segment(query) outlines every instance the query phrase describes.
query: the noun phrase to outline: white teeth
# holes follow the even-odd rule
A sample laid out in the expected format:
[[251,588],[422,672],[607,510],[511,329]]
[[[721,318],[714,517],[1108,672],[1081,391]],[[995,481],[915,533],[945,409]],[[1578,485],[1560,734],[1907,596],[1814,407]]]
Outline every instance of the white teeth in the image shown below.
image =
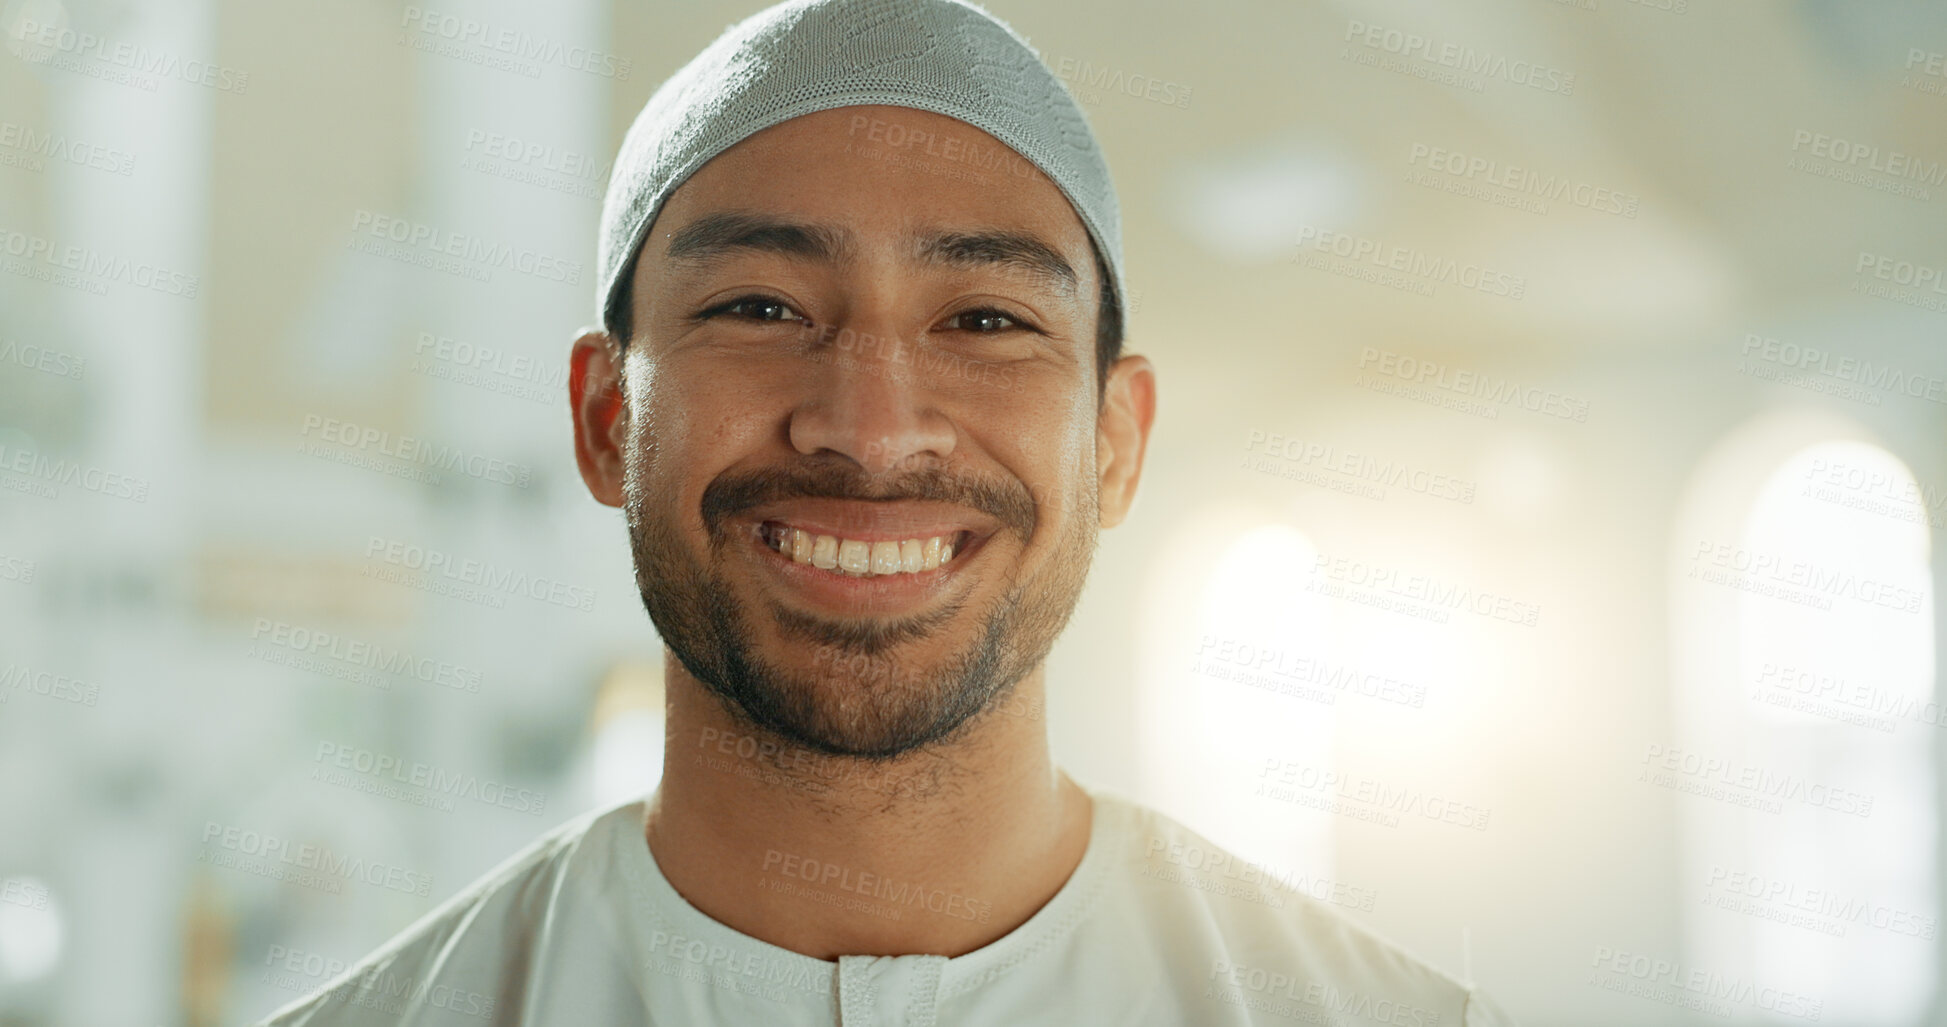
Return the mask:
[[815,537],[811,559],[812,564],[819,568],[829,570],[836,568],[837,564],[838,542],[836,538],[828,535],[820,535]]
[[867,541],[844,539],[829,535],[815,534],[796,528],[783,528],[766,537],[773,539],[770,547],[795,563],[808,563],[817,568],[836,571],[851,576],[879,576],[932,570],[951,559],[953,553],[952,536],[937,536],[921,539]]

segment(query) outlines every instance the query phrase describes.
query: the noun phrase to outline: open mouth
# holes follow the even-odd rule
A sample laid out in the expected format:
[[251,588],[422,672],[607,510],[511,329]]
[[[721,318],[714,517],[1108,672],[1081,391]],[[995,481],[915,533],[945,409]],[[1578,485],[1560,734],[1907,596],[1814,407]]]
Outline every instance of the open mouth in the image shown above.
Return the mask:
[[856,539],[814,532],[773,519],[761,522],[757,534],[759,541],[773,552],[794,563],[846,577],[884,577],[927,574],[957,560],[962,561],[984,540],[969,529],[944,534],[900,539]]

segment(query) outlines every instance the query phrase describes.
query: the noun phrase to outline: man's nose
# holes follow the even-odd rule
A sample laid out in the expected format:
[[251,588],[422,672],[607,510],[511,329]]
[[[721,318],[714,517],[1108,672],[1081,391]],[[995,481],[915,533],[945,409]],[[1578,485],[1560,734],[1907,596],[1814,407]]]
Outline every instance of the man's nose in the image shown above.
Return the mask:
[[821,363],[808,369],[807,394],[792,414],[789,432],[794,448],[807,455],[829,450],[852,459],[870,473],[878,474],[926,462],[944,462],[953,454],[957,429],[936,403],[938,396],[917,372],[917,341],[848,327],[833,332],[820,348]]

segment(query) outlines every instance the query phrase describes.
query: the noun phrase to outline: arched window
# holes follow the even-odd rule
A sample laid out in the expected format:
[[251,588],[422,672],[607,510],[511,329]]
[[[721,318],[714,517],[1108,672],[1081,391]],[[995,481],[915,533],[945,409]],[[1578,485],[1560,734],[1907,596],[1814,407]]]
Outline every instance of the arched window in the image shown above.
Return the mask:
[[1646,778],[1678,793],[1686,973],[1701,973],[1736,1020],[1817,1019],[1822,1022],[1901,1027],[1921,1022],[1933,999],[1939,904],[1933,877],[1939,819],[1932,753],[1944,720],[1934,690],[1934,617],[1928,522],[1939,510],[1899,459],[1850,428],[1787,418],[1757,424],[1727,442],[1700,471],[1676,540],[1674,740],[1644,756]]

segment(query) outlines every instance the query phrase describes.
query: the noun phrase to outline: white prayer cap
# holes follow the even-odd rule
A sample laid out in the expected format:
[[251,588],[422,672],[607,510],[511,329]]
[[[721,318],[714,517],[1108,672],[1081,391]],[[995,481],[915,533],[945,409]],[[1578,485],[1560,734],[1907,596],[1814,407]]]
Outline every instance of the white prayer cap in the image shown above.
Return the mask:
[[961,0],[789,0],[736,24],[657,89],[634,122],[613,167],[603,208],[598,246],[599,278],[598,315],[609,330],[616,328],[613,306],[649,227],[669,194],[710,159],[764,128],[813,112],[855,105],[899,106],[947,115],[983,130],[1035,165],[1058,186],[1077,212],[1109,271],[1117,310],[1125,303],[1118,204],[1106,164],[1085,118],[1070,94],[1023,38],[987,12]]

